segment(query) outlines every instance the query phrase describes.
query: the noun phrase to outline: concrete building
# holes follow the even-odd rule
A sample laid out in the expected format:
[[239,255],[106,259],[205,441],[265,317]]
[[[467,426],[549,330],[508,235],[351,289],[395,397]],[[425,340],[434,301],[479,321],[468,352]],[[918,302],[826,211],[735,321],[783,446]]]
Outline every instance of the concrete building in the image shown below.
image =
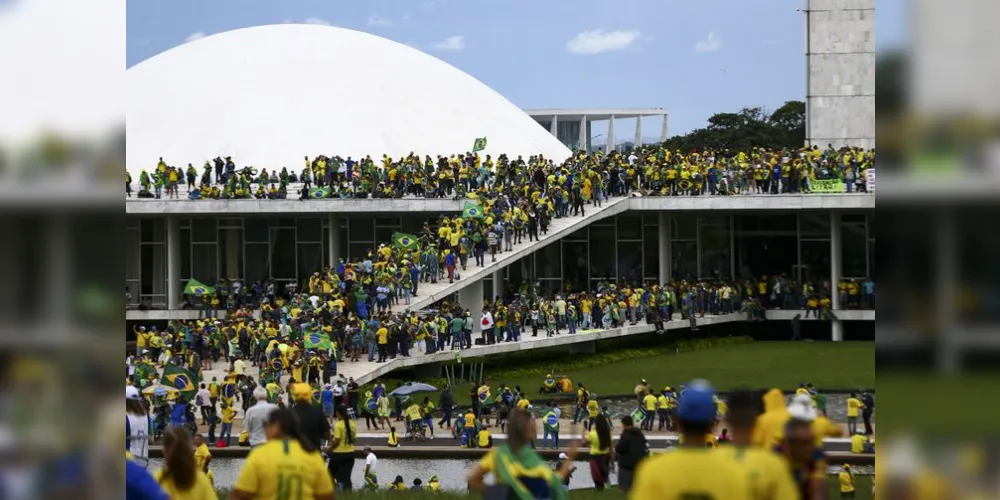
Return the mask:
[[[457,292],[460,303],[474,303],[529,280],[553,291],[593,289],[601,279],[619,278],[634,282],[664,282],[675,276],[710,278],[745,278],[784,274],[792,278],[837,281],[842,277],[865,278],[875,275],[874,194],[836,195],[776,195],[698,198],[620,198],[601,212],[582,218],[563,219],[542,242],[524,243],[496,263],[483,268],[470,267],[465,279],[434,291],[415,310]],[[417,233],[425,222],[435,222],[442,213],[459,213],[460,203],[417,200],[385,200],[385,210],[372,213],[358,208],[372,201],[315,200],[291,204],[280,211],[269,208],[269,202],[229,202],[226,211],[207,213],[199,205],[218,202],[152,202],[126,201],[126,286],[132,300],[127,319],[142,319],[150,316],[137,308],[180,310],[182,285],[191,277],[210,285],[220,280],[237,280],[248,284],[269,279],[280,285],[304,282],[311,274],[344,258],[358,258],[399,231]]]
[[616,136],[615,119],[635,119],[634,138],[624,135],[622,139],[631,141],[635,145],[643,145],[643,117],[663,117],[659,136],[661,141],[668,139],[668,111],[664,108],[645,108],[643,109],[529,109],[524,111],[546,129],[562,143],[571,149],[585,149],[589,151],[594,149],[592,142],[596,138],[592,132],[592,123],[596,121],[608,121],[607,132],[604,138],[605,150],[613,149],[620,142]]
[[875,147],[875,0],[807,0],[806,13],[806,55],[807,77],[806,102],[807,114],[806,137],[808,143],[821,145]]
[[[272,25],[230,31],[178,46],[127,70],[127,167],[135,179],[142,168],[154,168],[160,156],[173,165],[182,166],[191,163],[198,167],[214,157],[231,155],[239,168],[248,165],[267,169],[302,168],[304,155],[372,156],[377,162],[383,153],[398,158],[413,152],[422,155],[449,155],[471,150],[476,138],[487,137],[486,153],[530,156],[540,153],[559,162],[571,152],[518,107],[476,79],[434,57],[406,45],[366,33],[341,28],[307,25]],[[395,75],[407,76],[386,76],[385,67]]]

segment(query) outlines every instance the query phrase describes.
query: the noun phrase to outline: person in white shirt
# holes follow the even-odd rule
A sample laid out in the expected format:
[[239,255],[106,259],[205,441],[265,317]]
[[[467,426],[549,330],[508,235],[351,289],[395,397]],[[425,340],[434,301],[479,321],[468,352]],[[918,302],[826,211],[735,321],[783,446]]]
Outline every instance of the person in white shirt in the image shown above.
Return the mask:
[[199,390],[196,392],[195,401],[200,409],[201,410],[202,422],[204,424],[208,424],[214,410],[210,397],[210,393],[207,389],[206,384],[202,383]]
[[364,477],[367,488],[374,489],[378,489],[377,466],[378,460],[375,454],[372,452],[370,447],[366,446],[363,450],[365,457]]
[[265,426],[270,413],[277,409],[277,405],[268,402],[268,391],[264,387],[258,386],[253,393],[256,403],[245,412],[244,419],[244,426],[248,434],[249,442],[252,447],[262,444],[267,441],[267,436],[265,430]]
[[494,325],[494,319],[490,311],[487,310],[483,312],[481,319],[481,338],[483,341],[484,345],[489,344],[494,344],[495,340],[493,331]]
[[146,409],[139,391],[136,387],[129,385],[126,389],[126,433],[127,437],[125,450],[132,454],[134,458],[144,465],[146,465],[148,458],[150,431],[150,418]]

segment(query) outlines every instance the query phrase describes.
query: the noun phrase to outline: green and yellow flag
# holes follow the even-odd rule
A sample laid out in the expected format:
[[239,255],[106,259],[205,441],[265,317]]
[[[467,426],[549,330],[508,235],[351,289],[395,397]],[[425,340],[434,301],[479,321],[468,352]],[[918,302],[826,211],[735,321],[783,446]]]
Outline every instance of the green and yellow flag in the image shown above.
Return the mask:
[[415,235],[399,232],[393,233],[393,242],[396,247],[403,250],[414,250],[419,248],[419,240]]
[[197,378],[191,371],[175,365],[167,365],[164,369],[161,383],[177,389],[183,397],[189,400],[193,398],[197,391]]
[[487,137],[481,137],[475,139],[473,147],[472,152],[478,152],[486,149],[487,145]]
[[214,294],[214,288],[207,286],[192,278],[186,283],[183,294],[187,295],[199,296]]
[[305,349],[321,349],[328,350],[332,348],[332,343],[330,337],[320,332],[312,332],[305,335],[304,342]]
[[310,189],[310,198],[317,199],[325,199],[331,197],[331,189],[324,187],[318,187]]
[[463,218],[476,218],[480,219],[484,217],[483,209],[477,204],[473,202],[467,201],[464,206],[463,211]]

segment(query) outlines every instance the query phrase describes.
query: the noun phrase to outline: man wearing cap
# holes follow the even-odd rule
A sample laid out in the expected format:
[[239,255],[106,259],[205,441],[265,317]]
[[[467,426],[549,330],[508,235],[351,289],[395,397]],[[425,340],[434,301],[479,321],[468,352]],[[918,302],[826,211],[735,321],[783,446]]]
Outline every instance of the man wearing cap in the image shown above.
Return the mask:
[[715,392],[707,381],[695,381],[690,384],[678,403],[678,416],[682,442],[676,450],[640,462],[636,471],[633,486],[630,492],[630,498],[642,499],[655,498],[666,500],[680,500],[694,498],[749,499],[749,485],[747,476],[733,460],[705,447],[704,436],[712,430],[716,417]]
[[[573,474],[577,468],[571,464],[570,464],[568,468],[569,473],[562,479],[563,486],[565,490],[569,491],[569,485]],[[569,459],[568,455],[562,451],[558,457],[558,461],[555,467],[556,472],[561,471],[564,465]]]

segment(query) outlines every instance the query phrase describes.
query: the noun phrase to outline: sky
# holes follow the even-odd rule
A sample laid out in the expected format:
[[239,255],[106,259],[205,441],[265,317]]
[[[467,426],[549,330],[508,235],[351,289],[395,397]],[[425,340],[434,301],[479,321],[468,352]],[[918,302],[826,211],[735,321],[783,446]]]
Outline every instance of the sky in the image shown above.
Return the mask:
[[[681,134],[704,125],[712,114],[759,106],[772,110],[789,100],[802,100],[805,93],[804,23],[803,0],[618,0],[614,2],[591,0],[382,0],[360,1],[310,0],[182,0],[160,1],[129,0],[127,11],[126,64],[130,67],[161,52],[194,39],[239,28],[280,23],[322,24],[364,31],[407,44],[435,56],[477,78],[522,108],[669,108],[670,135]],[[876,45],[878,50],[905,42],[903,0],[878,0],[876,20]],[[616,135],[630,137],[628,123],[616,124]],[[643,122],[644,131],[659,131],[659,123]]]

